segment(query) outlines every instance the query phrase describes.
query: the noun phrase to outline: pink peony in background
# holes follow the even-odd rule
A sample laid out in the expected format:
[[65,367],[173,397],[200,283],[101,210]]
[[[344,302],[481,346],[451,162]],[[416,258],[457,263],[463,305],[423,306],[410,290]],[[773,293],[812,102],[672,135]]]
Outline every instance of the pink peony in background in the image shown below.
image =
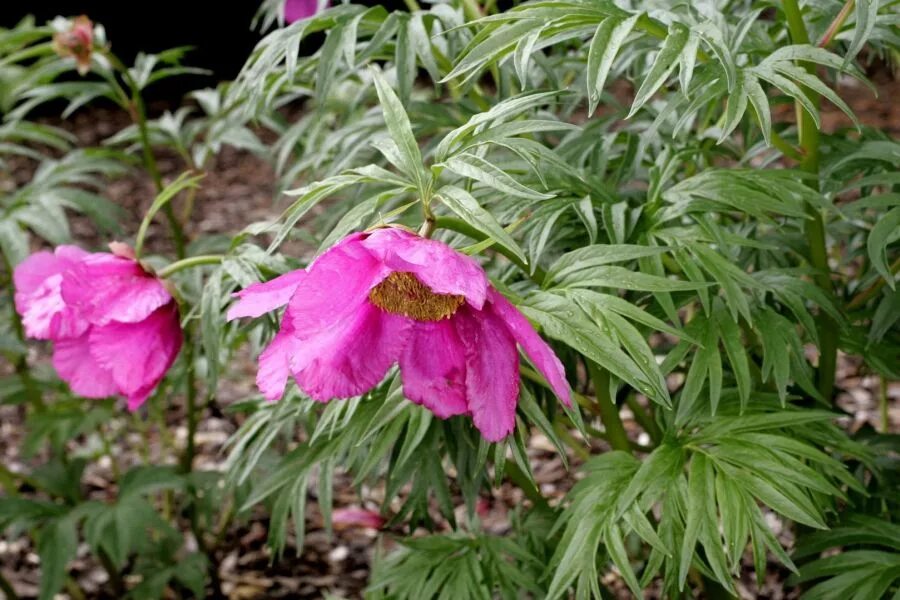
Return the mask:
[[[319,10],[319,4],[318,0],[285,0],[284,7],[284,14],[285,22],[288,24],[314,16]],[[325,2],[323,7],[327,7],[329,3]]]
[[332,517],[332,522],[335,527],[339,529],[348,528],[363,528],[379,530],[384,526],[387,520],[377,512],[371,510],[359,508],[340,508],[333,510]]
[[127,245],[109,244],[113,253],[88,253],[75,246],[60,246],[53,252],[38,252],[19,264],[14,271],[15,304],[28,337],[53,341],[53,365],[61,379],[67,382],[74,393],[89,398],[101,398],[119,394],[127,397],[129,410],[134,410],[141,406],[175,360],[182,342],[177,305],[160,280],[143,269]]
[[238,292],[239,302],[229,310],[228,318],[256,317],[287,304],[280,331],[260,356],[257,383],[266,399],[279,399],[290,374],[305,393],[319,401],[356,396],[376,386],[395,362],[399,365],[405,397],[443,418],[469,414],[483,437],[498,442],[514,429],[520,377],[517,343],[545,377],[556,394],[566,405],[570,405],[570,391],[562,364],[521,313],[491,285],[479,263],[439,241],[429,240],[395,227],[349,235],[315,260],[308,269],[295,271]]

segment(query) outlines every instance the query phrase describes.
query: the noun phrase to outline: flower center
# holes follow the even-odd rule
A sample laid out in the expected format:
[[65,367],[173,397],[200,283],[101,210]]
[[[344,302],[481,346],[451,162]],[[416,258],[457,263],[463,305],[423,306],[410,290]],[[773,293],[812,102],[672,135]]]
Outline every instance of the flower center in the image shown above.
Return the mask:
[[465,297],[461,295],[435,293],[412,274],[407,272],[393,272],[369,292],[369,298],[371,302],[380,308],[390,313],[403,315],[421,321],[439,321],[451,317],[465,301]]

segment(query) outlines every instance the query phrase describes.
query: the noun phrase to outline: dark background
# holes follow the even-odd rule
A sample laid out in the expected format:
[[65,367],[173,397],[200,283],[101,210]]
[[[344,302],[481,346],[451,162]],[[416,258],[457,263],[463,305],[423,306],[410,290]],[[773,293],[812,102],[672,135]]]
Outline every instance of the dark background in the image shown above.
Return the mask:
[[[11,27],[27,15],[33,15],[40,25],[59,15],[70,17],[86,14],[93,22],[103,24],[112,49],[126,64],[131,65],[138,51],[152,53],[178,46],[192,46],[193,50],[183,59],[183,64],[208,69],[214,74],[207,76],[186,76],[169,79],[148,89],[148,100],[177,102],[185,92],[204,87],[213,87],[220,81],[234,79],[262,35],[258,30],[251,30],[251,23],[262,0],[0,0],[0,27]],[[323,39],[314,36],[304,43],[303,52],[313,52]],[[380,2],[390,9],[403,7],[402,0]],[[354,0],[357,4],[376,5],[378,0]]]
[[[58,15],[69,17],[85,14],[94,22],[103,24],[114,52],[127,64],[131,64],[138,51],[157,52],[171,47],[188,45],[195,47],[184,60],[185,64],[206,68],[214,72],[214,77],[205,77],[206,82],[192,81],[204,85],[214,85],[216,81],[235,77],[261,35],[258,31],[251,31],[250,25],[260,3],[256,0],[54,0],[0,0],[0,26],[11,27],[28,14],[35,16],[38,25],[51,20]],[[186,88],[197,88],[196,84]]]

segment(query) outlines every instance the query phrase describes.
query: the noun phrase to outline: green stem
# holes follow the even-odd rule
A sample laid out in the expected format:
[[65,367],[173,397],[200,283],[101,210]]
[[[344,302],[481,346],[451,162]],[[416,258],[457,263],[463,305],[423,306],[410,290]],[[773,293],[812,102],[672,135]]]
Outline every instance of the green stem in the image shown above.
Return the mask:
[[419,234],[422,237],[427,239],[431,237],[436,228],[436,219],[431,209],[430,203],[430,199],[428,200],[422,199],[422,206],[424,221],[420,229]]
[[83,591],[79,588],[77,583],[73,577],[69,576],[66,581],[65,586],[66,590],[69,594],[73,600],[85,600],[85,596]]
[[190,329],[186,333],[184,346],[186,369],[186,388],[187,436],[185,452],[182,458],[182,470],[186,473],[191,471],[195,454],[195,438],[197,426],[197,413],[196,390],[194,367],[194,348]]
[[104,569],[108,574],[110,583],[112,587],[116,597],[124,597],[126,589],[123,581],[118,570],[115,566],[112,560],[108,554],[103,548],[99,548],[98,557]]
[[477,20],[483,16],[483,13],[481,8],[475,0],[462,0],[463,11],[466,18],[469,22]]
[[[139,138],[142,150],[142,155],[145,168],[153,181],[157,194],[161,192],[165,187],[155,158],[150,140],[145,105],[140,88],[131,76],[126,66],[112,53],[107,51],[106,54],[114,69],[118,71],[129,88],[131,95],[129,111],[133,121],[138,128]],[[168,203],[162,208],[171,229],[177,257],[180,259],[185,257],[185,237],[181,226],[170,203]]]
[[[865,303],[878,293],[887,281],[883,278],[879,278],[875,283],[852,298],[846,306],[848,312],[861,308]],[[895,275],[900,269],[900,257],[891,264],[890,272]]]
[[163,279],[171,276],[176,273],[196,266],[211,265],[221,263],[224,257],[223,255],[199,255],[182,259],[172,263],[161,269],[156,272],[157,277]]
[[601,420],[608,436],[608,441],[613,449],[630,452],[631,446],[626,432],[617,408],[611,397],[609,390],[610,377],[609,372],[591,361],[587,361],[588,368],[594,385],[596,398]]
[[[817,376],[817,388],[826,401],[830,403],[833,395],[838,343],[837,325],[831,317],[820,311],[816,320],[817,330],[820,342]],[[812,206],[806,206],[810,218],[806,221],[805,230],[810,262],[816,272],[814,278],[817,285],[830,296],[834,293],[830,275],[824,218],[820,209]],[[801,169],[815,176],[814,182],[810,185],[818,190],[819,186],[819,152],[820,140],[819,131],[813,118],[802,106],[799,101],[795,101],[800,143],[804,155],[800,163]],[[797,0],[783,0],[783,8],[792,42],[796,44],[809,44],[809,38]],[[804,87],[803,90],[816,110],[820,107],[820,97],[816,92]],[[811,64],[806,64],[807,71],[814,74],[816,68]]]
[[888,397],[887,381],[884,376],[880,377],[879,394],[879,407],[881,426],[881,432],[884,434],[888,434],[890,430],[889,408]]
[[627,394],[626,403],[634,415],[637,422],[646,432],[655,445],[661,443],[663,435],[661,430],[652,415],[649,409],[644,409],[638,402],[634,394]]
[[417,12],[421,10],[421,8],[416,0],[404,0],[407,7],[410,12]]
[[[139,134],[145,167],[153,180],[157,193],[159,193],[165,188],[153,152],[148,130],[145,106],[139,90],[133,86],[132,91],[132,100],[135,111],[135,119],[139,130]],[[163,211],[171,229],[177,257],[182,260],[186,255],[184,234],[170,201],[163,206]]]
[[565,425],[559,421],[555,421],[553,424],[553,428],[559,438],[566,443],[569,449],[579,458],[584,461],[588,460],[590,457],[590,452],[587,446],[583,442],[579,442],[569,431]]
[[505,473],[513,483],[522,490],[526,497],[530,499],[534,504],[536,508],[550,508],[548,503],[539,490],[530,480],[516,463],[511,460],[507,460],[504,464]]
[[803,155],[801,151],[797,149],[794,145],[784,139],[773,129],[770,133],[770,140],[773,147],[780,151],[783,155],[799,162],[803,159]]

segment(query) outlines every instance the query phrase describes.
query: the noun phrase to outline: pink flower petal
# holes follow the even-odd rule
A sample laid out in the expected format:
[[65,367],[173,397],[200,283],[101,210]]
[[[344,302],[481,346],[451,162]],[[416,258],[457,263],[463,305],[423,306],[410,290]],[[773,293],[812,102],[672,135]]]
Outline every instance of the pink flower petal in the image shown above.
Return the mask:
[[145,385],[127,396],[127,407],[129,411],[133,412],[139,409],[146,401],[154,390],[156,386],[155,384],[151,385]]
[[409,319],[385,312],[366,301],[357,310],[340,321],[310,337],[303,337],[297,346],[300,350],[291,356],[292,368],[299,387],[315,400],[326,401],[335,398],[346,398],[362,394],[377,385],[400,356],[413,324]]
[[282,321],[282,327],[259,357],[259,367],[256,378],[257,386],[265,398],[271,401],[277,400],[283,395],[285,386],[291,371],[290,367],[291,357],[295,352],[299,352],[301,343],[294,335],[293,328],[288,317]]
[[41,252],[31,255],[14,269],[15,303],[16,309],[21,316],[26,336],[37,339],[57,339],[80,336],[90,324],[83,319],[77,309],[68,305],[63,298],[61,290],[64,276],[86,253],[74,246],[60,246],[55,253]]
[[[308,18],[315,15],[318,11],[318,0],[285,0],[284,11],[285,23],[290,24],[302,19]],[[329,5],[326,2],[325,6]]]
[[154,311],[144,320],[134,323],[111,322],[104,326],[93,328],[89,336],[90,354],[99,365],[110,372],[121,394],[141,400],[145,399],[149,390],[156,386],[174,362],[182,343],[182,337],[176,305],[172,302]]
[[489,291],[489,298],[491,305],[491,310],[499,316],[506,325],[512,335],[522,348],[531,361],[544,376],[559,399],[567,406],[571,407],[571,390],[565,376],[565,370],[561,362],[547,343],[539,336],[525,316],[497,290],[491,287]]
[[114,395],[119,391],[109,370],[102,367],[93,357],[90,352],[89,334],[85,333],[79,337],[64,339],[55,342],[52,363],[59,377],[68,383],[73,393],[88,398],[103,398]]
[[63,283],[62,294],[66,302],[79,308],[93,324],[103,325],[111,321],[130,323],[142,321],[157,309],[171,301],[172,297],[159,279],[145,272],[139,264],[131,260],[104,253],[95,253],[86,257],[69,271]]
[[409,272],[413,274],[423,283],[436,293],[461,295],[465,297],[470,305],[480,310],[485,302],[488,285],[488,280],[481,266],[473,259],[457,251],[443,242],[427,239],[397,228],[384,228],[373,231],[362,243],[379,257],[391,271]]
[[[280,302],[285,295],[289,298],[281,329],[260,357],[260,368],[257,374],[257,385],[267,399],[274,400],[282,396],[289,372],[293,372],[305,391],[319,400],[357,395],[369,388],[361,388],[346,354],[358,347],[351,336],[371,333],[370,321],[376,316],[368,300],[368,292],[388,273],[379,261],[359,243],[364,234],[354,234],[347,237],[317,258],[302,275],[295,274],[296,280],[279,282],[278,290],[268,289],[268,297],[258,298],[260,302]],[[361,381],[371,381],[369,387],[376,385],[399,354],[399,345],[388,363],[378,362],[362,366]],[[336,368],[339,378],[331,382],[320,382],[319,378],[329,378]],[[293,286],[291,293],[285,291]]]
[[305,270],[296,270],[280,276],[267,282],[253,284],[233,295],[240,300],[228,310],[226,317],[228,321],[242,317],[257,317],[281,307],[287,304],[300,284],[307,274]]
[[515,413],[519,389],[519,359],[515,340],[502,320],[493,311],[475,311],[465,307],[456,313],[453,322],[466,350],[466,385],[469,409],[472,415],[474,424],[487,441],[498,442],[512,432],[515,426]]
[[299,338],[315,336],[347,319],[368,302],[368,292],[390,272],[360,243],[361,235],[354,235],[346,238],[317,258],[307,270],[307,276],[301,281],[289,302],[284,318],[291,318],[294,329]]
[[424,406],[440,418],[466,414],[468,410],[466,399],[466,358],[465,349],[450,319],[436,322],[418,322],[414,325],[399,362],[404,394],[409,400]]

